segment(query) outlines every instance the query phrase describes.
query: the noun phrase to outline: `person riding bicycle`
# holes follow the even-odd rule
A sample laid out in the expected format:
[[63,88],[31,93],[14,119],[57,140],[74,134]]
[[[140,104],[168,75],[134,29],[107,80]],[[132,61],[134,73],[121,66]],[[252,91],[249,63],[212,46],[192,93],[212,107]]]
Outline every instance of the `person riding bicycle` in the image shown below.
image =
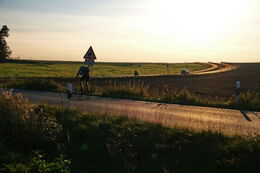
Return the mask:
[[87,92],[90,92],[89,83],[89,68],[85,66],[81,66],[78,71],[76,77],[77,80],[79,78],[81,89],[82,93],[86,92],[87,89]]

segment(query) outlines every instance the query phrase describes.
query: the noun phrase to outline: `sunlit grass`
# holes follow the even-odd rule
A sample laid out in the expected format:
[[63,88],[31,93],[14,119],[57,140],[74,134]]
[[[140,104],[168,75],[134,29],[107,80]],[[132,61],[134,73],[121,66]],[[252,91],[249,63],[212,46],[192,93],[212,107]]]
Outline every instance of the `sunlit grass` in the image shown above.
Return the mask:
[[[240,97],[240,102],[236,102],[235,96],[233,95],[229,96],[228,98],[224,97],[202,97],[199,95],[197,95],[184,88],[180,90],[172,89],[169,85],[165,84],[157,88],[151,88],[149,85],[137,80],[133,80],[132,82],[120,83],[122,82],[111,81],[105,85],[90,85],[90,95],[94,95],[108,97],[118,98],[139,100],[152,101],[164,103],[181,104],[188,105],[203,106],[223,108],[228,108],[260,111],[260,96],[259,92],[253,90],[243,91]],[[19,89],[36,90],[43,91],[66,92],[66,86],[59,83],[53,80],[49,79],[22,79],[17,81],[12,81],[1,84],[0,83],[0,87],[9,88]],[[74,92],[81,93],[81,90],[78,82],[75,82],[73,86],[74,86]]]
[[[147,63],[96,63],[91,69],[90,75],[95,77],[96,76],[101,76],[105,77],[112,76],[133,76],[134,71],[138,70],[139,74],[142,75],[167,74],[175,74],[180,73],[181,69],[186,68],[192,71],[200,70],[208,68],[209,66],[208,64],[198,63],[192,63],[184,64],[186,63],[174,64]],[[65,77],[70,78],[75,77],[78,69],[81,66],[85,64],[81,63],[61,63],[63,62],[53,63],[36,62],[34,63],[0,63],[0,78],[4,78],[8,77],[15,78],[21,78],[44,77]]]

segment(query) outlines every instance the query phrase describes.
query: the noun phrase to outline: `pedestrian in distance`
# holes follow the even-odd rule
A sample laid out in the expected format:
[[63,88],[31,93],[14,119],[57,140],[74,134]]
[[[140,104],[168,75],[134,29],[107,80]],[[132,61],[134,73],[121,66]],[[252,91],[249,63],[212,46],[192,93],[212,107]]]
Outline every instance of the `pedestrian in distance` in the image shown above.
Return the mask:
[[134,71],[134,75],[135,77],[139,76],[139,74],[137,70]]
[[89,81],[90,76],[89,75],[89,71],[90,71],[88,67],[84,66],[81,66],[78,71],[76,77],[76,79],[79,79],[79,81],[82,93],[90,92]]

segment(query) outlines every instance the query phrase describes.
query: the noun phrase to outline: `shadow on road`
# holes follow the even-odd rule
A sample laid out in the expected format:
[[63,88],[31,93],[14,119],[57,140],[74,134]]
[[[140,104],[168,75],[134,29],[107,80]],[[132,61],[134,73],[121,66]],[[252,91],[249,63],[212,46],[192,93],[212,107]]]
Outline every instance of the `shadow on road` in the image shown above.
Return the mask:
[[158,108],[162,110],[164,109],[168,109],[167,108],[169,104],[165,103],[161,103],[157,104],[154,108],[151,109],[157,109]]
[[244,117],[247,121],[252,121],[248,116],[246,111],[240,111]]

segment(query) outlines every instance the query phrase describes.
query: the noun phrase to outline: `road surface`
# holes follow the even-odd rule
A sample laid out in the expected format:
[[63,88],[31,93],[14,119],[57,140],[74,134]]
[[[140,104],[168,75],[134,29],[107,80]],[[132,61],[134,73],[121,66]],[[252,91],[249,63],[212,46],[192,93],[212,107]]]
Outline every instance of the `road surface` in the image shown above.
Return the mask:
[[71,101],[68,100],[66,94],[50,92],[31,91],[19,90],[14,91],[14,93],[20,93],[30,100],[33,103],[46,103],[67,106],[86,111],[110,115],[121,115],[140,120],[159,123],[169,127],[175,126],[189,128],[197,130],[207,130],[218,131],[226,134],[237,135],[244,135],[249,136],[260,135],[260,112],[251,112],[227,109],[180,105],[174,104],[168,104],[152,102],[138,101],[122,99],[107,98],[91,96],[74,96]]

